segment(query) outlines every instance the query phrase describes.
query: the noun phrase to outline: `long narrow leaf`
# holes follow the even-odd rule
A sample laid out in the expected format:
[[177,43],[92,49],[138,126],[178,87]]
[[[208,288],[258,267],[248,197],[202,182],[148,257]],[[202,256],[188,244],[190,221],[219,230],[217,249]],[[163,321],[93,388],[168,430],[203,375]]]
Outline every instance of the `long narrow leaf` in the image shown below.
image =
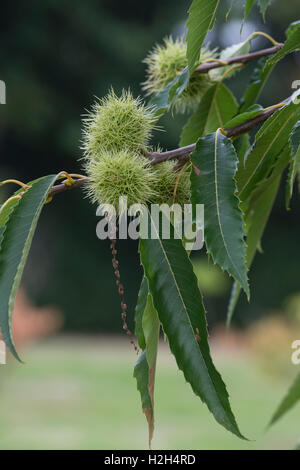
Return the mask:
[[268,60],[266,65],[274,65],[284,58],[287,55],[295,51],[300,51],[300,21],[296,22],[292,23],[289,27],[286,32],[287,39],[284,44],[282,48],[272,57]]
[[[160,324],[156,311],[153,305],[151,294],[147,293],[147,299],[142,316],[142,325],[143,335],[145,343],[145,347],[138,360],[134,370],[134,376],[137,381],[137,387],[141,394],[142,408],[148,422],[149,434],[149,445],[150,449],[154,431],[154,393],[155,377],[157,353]],[[144,278],[142,285],[142,291],[145,292],[145,283],[148,291],[147,280]],[[144,304],[140,302],[140,306]]]
[[255,2],[255,0],[246,0],[245,4],[244,15],[244,21],[245,21],[250,13],[251,10]]
[[265,17],[267,9],[270,5],[272,0],[258,0],[259,5],[260,9],[261,12],[264,19],[265,21]]
[[187,26],[187,54],[189,73],[193,72],[195,64],[199,59],[202,45],[209,30],[213,28],[218,7],[220,3],[220,0],[193,0],[192,4],[189,10],[189,15],[186,26]]
[[171,350],[176,359],[179,369],[183,371],[185,378],[190,384],[195,394],[205,402],[217,421],[228,430],[243,439],[231,410],[226,388],[220,375],[215,368],[210,355],[205,312],[201,294],[198,287],[198,283],[190,261],[181,241],[173,237],[166,239],[160,238],[160,230],[150,216],[152,226],[157,238],[140,239],[140,251],[141,259],[158,316],[169,342]]
[[[249,220],[245,220],[249,226],[247,241],[246,259],[248,270],[250,268],[258,246],[263,235],[264,230],[270,215],[279,187],[281,176],[280,174],[260,197],[256,201],[255,206],[252,207],[251,215],[249,216]],[[227,316],[227,326],[229,327],[233,317],[234,311],[240,295],[241,289],[239,285],[235,282],[234,282],[228,307]]]
[[263,107],[259,105],[253,105],[246,111],[237,115],[229,121],[227,121],[225,127],[226,129],[232,127],[237,126],[256,117],[264,111]]
[[180,146],[185,146],[196,142],[199,137],[202,137],[210,133],[215,132],[218,128],[223,127],[225,123],[234,117],[238,111],[238,105],[236,99],[228,88],[221,82],[219,82],[210,87],[203,97],[197,109],[184,127],[181,137]]
[[15,348],[12,337],[11,326],[15,298],[36,227],[38,219],[49,192],[56,180],[57,175],[51,175],[39,179],[32,183],[30,188],[23,194],[21,199],[11,214],[6,223],[0,250],[0,326],[3,339],[10,350],[16,359],[20,360]]
[[154,392],[155,380],[156,366],[158,343],[160,327],[160,324],[157,312],[154,307],[151,294],[149,292],[147,303],[143,317],[143,327],[146,343],[146,357],[148,365],[148,392],[151,400],[152,408],[150,413],[145,412],[148,423],[149,433],[149,446],[151,449],[151,444],[154,432]]
[[[253,193],[251,198],[248,204],[245,219],[247,238],[246,261],[248,269],[250,268],[259,245],[260,245],[263,234],[278,192],[282,175],[290,160],[290,147],[287,145],[273,167],[271,167],[270,176],[261,182]],[[233,314],[240,295],[240,286],[234,283],[229,303],[227,314],[227,326],[230,326]]]
[[193,204],[204,204],[205,218],[205,224],[204,233],[206,246],[215,263],[228,272],[242,287],[249,298],[249,290],[245,257],[246,252],[243,216],[239,206],[239,201],[236,195],[237,191],[236,184],[234,179],[237,169],[238,160],[235,149],[231,141],[221,133],[216,132],[198,140],[196,147],[191,156],[192,163],[201,171],[199,175],[193,171],[191,175],[191,200]]
[[155,115],[160,116],[164,114],[176,101],[181,95],[188,85],[189,81],[189,77],[188,68],[186,67],[183,71],[172,80],[162,91],[158,93],[150,100],[149,105],[154,108]]
[[16,206],[19,202],[20,200],[20,196],[14,196],[8,200],[1,206],[0,211],[0,248],[2,242],[6,224],[11,214]]
[[245,201],[251,195],[254,189],[260,181],[264,178],[270,167],[277,157],[282,151],[289,141],[290,134],[300,117],[300,105],[291,100],[286,106],[279,110],[265,122],[257,134],[251,150],[248,154],[244,165],[240,165],[236,176],[240,200]]
[[282,48],[270,58],[261,58],[256,68],[255,68],[253,76],[245,94],[241,108],[241,112],[243,112],[257,101],[268,79],[276,64],[287,55],[295,51],[300,50],[300,22],[295,22],[287,29],[286,33],[287,39]]
[[147,278],[143,277],[140,288],[138,296],[137,304],[135,310],[135,335],[138,340],[139,347],[144,350],[146,346],[145,336],[144,335],[142,323],[143,315],[147,304],[148,296],[148,287]]
[[300,162],[300,122],[299,120],[294,128],[289,140],[291,145],[292,157],[289,170],[288,177],[286,192],[286,205],[288,209],[289,203],[292,197],[293,193],[293,189],[297,172]]
[[152,401],[150,396],[148,387],[149,383],[149,366],[147,360],[146,354],[146,350],[143,350],[138,359],[135,365],[133,375],[137,382],[137,388],[141,396],[142,410],[146,417],[148,423],[149,431],[149,438],[150,436],[150,427],[152,427],[153,417],[153,410]]
[[293,384],[285,397],[282,401],[278,408],[271,419],[270,426],[274,424],[281,418],[292,408],[300,401],[300,372],[296,377],[296,378]]
[[273,69],[275,65],[270,63],[266,64],[267,62],[267,58],[263,56],[258,62],[250,79],[249,85],[242,100],[240,111],[242,113],[246,111],[257,102],[262,92]]
[[[230,46],[222,50],[220,54],[219,59],[223,61],[226,61],[231,58],[236,57],[247,54],[250,52],[252,38],[251,36],[244,41]],[[215,69],[211,71],[211,76],[218,80],[222,79],[223,74],[227,80],[229,78],[237,73],[243,69],[241,67],[237,68],[232,67],[232,64],[224,67]]]

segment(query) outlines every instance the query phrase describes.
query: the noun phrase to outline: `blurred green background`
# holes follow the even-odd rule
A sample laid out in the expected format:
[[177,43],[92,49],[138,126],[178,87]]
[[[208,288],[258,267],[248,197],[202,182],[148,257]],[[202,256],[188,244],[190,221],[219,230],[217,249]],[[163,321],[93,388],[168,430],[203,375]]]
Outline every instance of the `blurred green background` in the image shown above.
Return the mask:
[[[27,366],[15,365],[5,366],[5,374],[1,382],[0,449],[147,449],[148,439],[146,422],[139,405],[139,396],[132,375],[133,355],[126,342],[113,338],[100,338],[88,341],[84,338],[67,337],[44,342],[26,353]],[[240,351],[227,347],[226,351],[215,346],[214,357],[229,390],[233,408],[242,431],[251,441],[242,441],[232,435],[216,423],[207,409],[193,393],[178,370],[166,344],[161,344],[159,350],[155,398],[156,402],[156,428],[152,449],[293,449],[300,437],[299,423],[300,419],[300,407],[296,408],[274,427],[266,432],[266,425],[290,382],[290,378],[267,375],[258,366],[257,361]]]
[[[57,197],[43,212],[23,280],[23,286],[34,308],[52,307],[61,313],[56,328],[60,322],[67,339],[47,343],[26,356],[27,368],[12,365],[1,369],[4,379],[1,386],[0,439],[2,448],[67,446],[125,448],[146,446],[146,428],[139,412],[139,399],[130,373],[134,358],[127,344],[110,342],[111,336],[95,340],[97,345],[91,347],[92,335],[75,340],[70,334],[121,333],[120,309],[111,264],[109,243],[96,239],[96,208],[77,190]],[[62,170],[80,172],[81,116],[91,107],[95,96],[102,97],[112,85],[117,92],[129,86],[136,95],[140,94],[145,68],[142,61],[151,47],[166,36],[183,34],[189,1],[177,0],[140,2],[136,0],[42,0],[16,0],[2,5],[0,21],[0,79],[6,82],[8,104],[0,106],[0,180],[14,177],[25,181]],[[289,213],[284,208],[284,181],[263,241],[264,254],[257,256],[251,271],[252,298],[250,305],[242,297],[236,310],[235,325],[242,330],[261,318],[274,318],[274,311],[287,313],[287,307],[300,291],[299,274],[300,251],[299,246],[300,218],[299,195],[295,193]],[[169,366],[169,354],[163,351],[157,398],[162,419],[156,442],[157,447],[177,448],[246,447],[216,427],[206,411],[189,393],[181,375]],[[273,350],[261,348],[261,329],[251,335],[251,347],[242,359],[225,355],[224,364],[225,379],[231,381],[233,398],[241,413],[246,428],[256,436],[264,427],[292,374],[287,377],[283,365],[276,380],[276,391],[272,386],[272,358],[260,373],[259,359],[253,359],[254,351],[273,358]],[[200,285],[205,295],[210,329],[224,322],[231,283],[208,263],[204,252],[193,256]],[[280,42],[289,23],[298,19],[300,11],[299,0],[280,1],[273,0],[265,25],[255,7],[243,29],[243,39],[256,30],[265,30]],[[133,328],[133,311],[142,274],[137,253],[137,244],[131,241],[120,241],[119,246],[120,269],[129,307],[129,326]],[[261,104],[268,106],[290,95],[292,81],[299,79],[300,56],[292,55],[279,64],[261,98]],[[226,24],[223,17],[231,1],[223,0],[215,31],[208,36],[212,46],[222,48],[240,41],[242,1],[236,2]],[[168,116],[161,121],[167,132],[156,133],[154,142],[170,149],[178,145],[180,129],[189,116]],[[258,447],[290,447],[295,436],[299,414],[262,440]],[[289,324],[276,327],[272,341],[281,343],[284,353],[275,364],[289,363],[290,338],[286,331],[293,331],[294,327]],[[254,65],[250,65],[228,83],[238,98],[242,96]],[[20,321],[20,342],[45,334],[48,330],[24,333],[25,323]],[[253,48],[269,47],[266,39],[256,39]],[[174,404],[169,401],[171,389],[179,391],[174,398]],[[1,191],[1,199],[10,195]],[[67,400],[74,393],[74,403]]]

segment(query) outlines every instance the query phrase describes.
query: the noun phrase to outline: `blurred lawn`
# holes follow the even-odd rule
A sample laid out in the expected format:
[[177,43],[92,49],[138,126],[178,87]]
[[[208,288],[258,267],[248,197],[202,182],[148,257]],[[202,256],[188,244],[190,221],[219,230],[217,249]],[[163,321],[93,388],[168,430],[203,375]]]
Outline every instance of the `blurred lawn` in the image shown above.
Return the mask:
[[[112,338],[62,337],[46,341],[23,353],[26,364],[21,366],[13,362],[6,366],[0,366],[0,449],[147,449],[147,428],[145,419],[141,412],[139,398],[131,369],[136,358],[127,341]],[[285,449],[294,448],[300,436],[300,410],[299,406],[268,432],[264,433],[266,424],[289,384],[286,379],[281,381],[264,375],[252,359],[240,353],[233,357],[232,353],[221,351],[214,354],[217,365],[227,383],[233,407],[242,431],[248,438],[257,440],[250,442],[243,442],[231,435],[216,424],[204,405],[192,393],[175,364],[165,344],[161,344],[157,376],[156,399],[156,430],[153,449]]]

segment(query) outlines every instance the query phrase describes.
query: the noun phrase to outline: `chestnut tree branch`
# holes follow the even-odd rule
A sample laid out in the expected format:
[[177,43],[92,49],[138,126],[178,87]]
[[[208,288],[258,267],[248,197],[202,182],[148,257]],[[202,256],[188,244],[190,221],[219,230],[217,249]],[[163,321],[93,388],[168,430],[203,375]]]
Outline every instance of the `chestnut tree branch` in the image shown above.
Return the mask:
[[[268,108],[257,116],[241,124],[224,130],[228,138],[234,138],[250,131],[265,121],[288,102],[291,98],[290,98],[277,105]],[[178,162],[183,163],[188,160],[190,155],[195,148],[196,142],[187,146],[164,152],[143,152],[144,156],[149,159],[149,163],[153,166],[165,161],[172,160],[178,160]],[[63,183],[56,185],[50,190],[48,197],[52,197],[62,192],[85,185],[89,182],[89,177],[84,177],[75,180],[71,187]]]
[[[289,99],[283,102],[267,109],[257,116],[243,123],[233,127],[224,130],[228,138],[234,138],[239,136],[250,131],[258,125],[265,121],[279,109],[285,105],[289,101],[290,97]],[[196,143],[194,143],[187,146],[178,148],[170,151],[162,152],[161,153],[157,152],[148,153],[147,156],[150,160],[151,164],[154,165],[158,164],[164,161],[178,159],[176,160],[180,160],[187,161],[191,152],[195,149]]]
[[53,186],[48,195],[49,198],[55,196],[55,195],[68,190],[82,186],[88,183],[89,179],[88,177],[84,177],[82,178],[76,179],[72,185],[70,186],[69,186],[65,184],[64,183]]
[[283,43],[279,43],[279,44],[271,48],[264,49],[243,55],[230,58],[226,59],[224,64],[218,61],[205,63],[197,67],[194,71],[194,73],[206,73],[213,69],[237,63],[245,64],[253,60],[255,60],[265,56],[272,55],[276,53],[283,47]]

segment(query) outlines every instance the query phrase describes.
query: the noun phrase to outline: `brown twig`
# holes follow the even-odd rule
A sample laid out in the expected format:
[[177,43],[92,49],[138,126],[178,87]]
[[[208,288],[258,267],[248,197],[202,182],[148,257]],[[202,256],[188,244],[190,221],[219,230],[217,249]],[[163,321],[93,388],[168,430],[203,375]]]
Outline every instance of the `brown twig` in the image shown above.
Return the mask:
[[213,69],[226,66],[227,65],[231,65],[236,63],[240,63],[245,64],[253,60],[255,60],[265,56],[272,55],[276,53],[283,47],[283,43],[279,43],[279,44],[271,48],[260,50],[247,54],[230,58],[226,60],[226,65],[219,62],[213,62],[205,63],[197,67],[194,72],[199,73],[206,73]]
[[[232,138],[237,137],[252,130],[258,125],[265,121],[288,102],[291,98],[288,99],[279,104],[267,109],[257,116],[241,124],[224,130],[226,133],[227,137]],[[143,152],[144,156],[149,159],[149,163],[153,166],[165,161],[172,160],[177,160],[180,162],[184,162],[188,160],[191,153],[194,149],[197,143],[194,143],[187,146],[164,152]],[[87,177],[76,179],[72,186],[68,186],[63,183],[53,187],[49,193],[49,198],[57,194],[68,190],[74,188],[82,186],[88,183],[90,179]]]
[[[243,123],[225,130],[227,137],[232,138],[237,137],[243,134],[248,132],[266,120],[277,111],[281,106],[276,106],[267,109],[257,116]],[[187,146],[178,148],[173,150],[160,153],[158,152],[149,153],[148,156],[151,162],[151,165],[155,165],[167,160],[172,160],[176,159],[182,161],[187,161],[192,151],[195,149],[196,143],[194,143]],[[282,103],[282,106],[289,101],[287,100]]]
[[89,179],[88,177],[83,177],[85,178],[80,178],[74,181],[75,182],[71,185],[73,186],[68,186],[65,184],[64,183],[53,186],[53,187],[49,193],[48,197],[52,197],[59,193],[67,191],[67,190],[82,186],[88,183]]

